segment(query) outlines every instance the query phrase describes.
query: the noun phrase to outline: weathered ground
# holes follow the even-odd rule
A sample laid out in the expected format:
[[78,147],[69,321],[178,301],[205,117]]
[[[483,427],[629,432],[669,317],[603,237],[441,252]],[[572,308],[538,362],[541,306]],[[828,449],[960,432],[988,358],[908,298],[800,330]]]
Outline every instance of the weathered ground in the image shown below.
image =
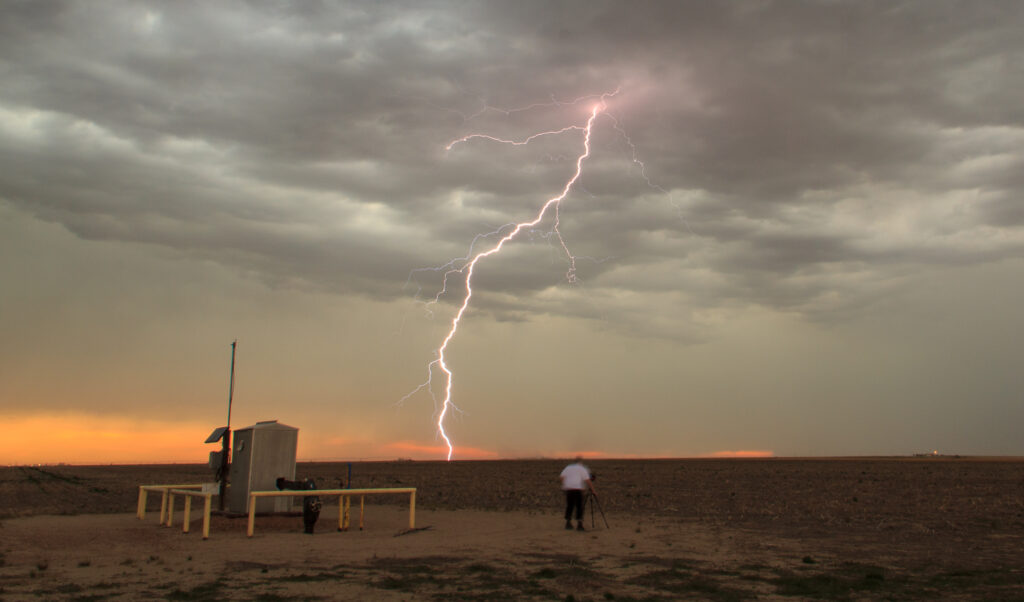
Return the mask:
[[[600,513],[586,515],[587,533],[563,531],[557,477],[563,461],[433,462],[356,463],[352,468],[353,487],[418,487],[417,525],[428,529],[398,536],[407,523],[407,498],[368,498],[366,531],[335,532],[337,506],[327,506],[315,536],[303,535],[300,517],[259,518],[255,538],[246,538],[244,520],[215,517],[209,541],[200,540],[196,521],[190,534],[157,526],[155,511],[142,522],[133,517],[138,483],[203,482],[209,475],[202,466],[10,467],[0,472],[0,599],[430,599],[713,599],[1024,599],[1024,460],[906,458],[902,459],[591,461],[609,528],[605,528]],[[323,489],[347,479],[347,464],[300,464],[299,477],[314,477]]]

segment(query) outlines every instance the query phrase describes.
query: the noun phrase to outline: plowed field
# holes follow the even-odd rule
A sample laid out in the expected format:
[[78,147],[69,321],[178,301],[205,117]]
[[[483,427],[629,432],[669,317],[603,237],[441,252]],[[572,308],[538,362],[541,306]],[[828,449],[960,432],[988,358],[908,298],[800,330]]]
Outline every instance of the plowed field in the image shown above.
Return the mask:
[[[557,475],[566,462],[547,460],[468,462],[356,462],[351,465],[352,487],[417,487],[417,524],[430,529],[395,538],[406,522],[407,497],[368,498],[366,532],[336,533],[337,503],[329,500],[314,537],[303,535],[300,517],[262,518],[255,538],[245,538],[244,521],[216,516],[209,541],[194,534],[157,527],[155,515],[139,522],[133,516],[138,484],[203,482],[211,477],[205,465],[0,467],[0,598],[85,599],[187,598],[192,599],[566,599],[838,599],[1024,599],[1024,461],[1015,458],[885,458],[714,460],[598,460],[590,462],[606,520],[588,507],[585,533],[564,531]],[[348,463],[302,463],[297,476],[315,479],[320,488],[334,488],[348,481]],[[159,496],[151,496],[150,510],[159,509]]]

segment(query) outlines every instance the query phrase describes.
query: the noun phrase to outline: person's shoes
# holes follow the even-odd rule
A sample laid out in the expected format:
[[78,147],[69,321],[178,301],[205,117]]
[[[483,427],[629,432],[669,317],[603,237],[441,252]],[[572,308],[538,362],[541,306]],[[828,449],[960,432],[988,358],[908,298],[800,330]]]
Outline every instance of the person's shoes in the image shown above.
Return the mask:
[[[585,529],[582,522],[579,522],[576,528],[577,531],[584,531]],[[571,526],[568,527],[571,528]]]
[[565,528],[566,530],[570,530],[573,528],[571,522],[572,521],[566,521]]

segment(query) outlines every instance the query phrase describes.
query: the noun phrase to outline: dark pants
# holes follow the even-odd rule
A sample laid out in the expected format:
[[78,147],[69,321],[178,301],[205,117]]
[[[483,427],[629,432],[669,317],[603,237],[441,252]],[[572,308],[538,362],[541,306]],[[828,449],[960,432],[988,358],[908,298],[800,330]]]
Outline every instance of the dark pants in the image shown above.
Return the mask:
[[578,489],[565,490],[566,500],[565,520],[568,521],[572,518],[573,509],[575,508],[575,516],[577,521],[582,521],[583,515],[583,491]]

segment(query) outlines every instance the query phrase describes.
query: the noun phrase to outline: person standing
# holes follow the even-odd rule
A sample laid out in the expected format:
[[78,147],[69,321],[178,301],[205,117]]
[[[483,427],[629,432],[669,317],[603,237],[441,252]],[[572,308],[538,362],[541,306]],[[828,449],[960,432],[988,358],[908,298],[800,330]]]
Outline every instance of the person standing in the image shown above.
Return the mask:
[[572,516],[574,509],[577,522],[576,530],[584,531],[583,520],[583,496],[584,488],[588,488],[596,497],[596,491],[593,486],[590,471],[583,465],[581,456],[576,456],[574,463],[567,465],[560,475],[561,486],[566,496],[565,529],[572,529]]

